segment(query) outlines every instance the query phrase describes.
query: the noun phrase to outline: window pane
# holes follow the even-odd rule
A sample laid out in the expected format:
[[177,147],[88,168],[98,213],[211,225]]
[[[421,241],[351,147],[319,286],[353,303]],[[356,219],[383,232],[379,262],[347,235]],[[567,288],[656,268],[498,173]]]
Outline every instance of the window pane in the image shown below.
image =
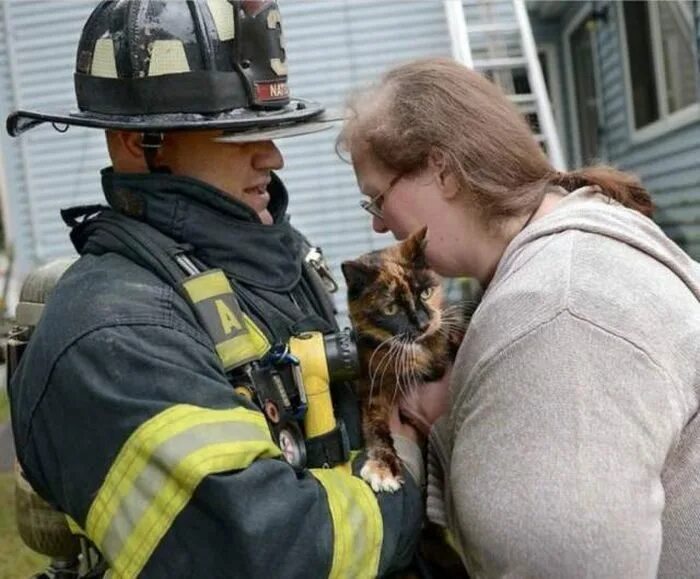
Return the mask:
[[666,77],[666,94],[670,113],[686,107],[698,100],[698,72],[694,53],[695,33],[692,21],[692,9],[690,1],[658,2],[664,65]]
[[592,37],[588,27],[584,21],[571,36],[571,51],[574,74],[577,108],[576,112],[578,121],[581,157],[583,165],[592,164],[598,157],[598,113],[597,90],[593,56]]
[[659,110],[657,98],[656,81],[654,72],[648,9],[646,1],[625,1],[623,5],[630,71],[635,127],[639,128],[656,121],[659,117]]

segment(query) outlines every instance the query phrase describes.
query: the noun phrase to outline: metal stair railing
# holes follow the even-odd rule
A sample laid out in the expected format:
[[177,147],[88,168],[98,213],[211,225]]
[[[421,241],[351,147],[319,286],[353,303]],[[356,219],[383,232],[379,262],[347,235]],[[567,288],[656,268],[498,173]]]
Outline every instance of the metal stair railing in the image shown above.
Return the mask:
[[524,0],[444,0],[445,12],[450,33],[453,58],[467,66],[482,73],[499,85],[527,118],[533,129],[535,139],[542,144],[553,166],[558,170],[566,169],[561,145],[557,132],[551,105]]

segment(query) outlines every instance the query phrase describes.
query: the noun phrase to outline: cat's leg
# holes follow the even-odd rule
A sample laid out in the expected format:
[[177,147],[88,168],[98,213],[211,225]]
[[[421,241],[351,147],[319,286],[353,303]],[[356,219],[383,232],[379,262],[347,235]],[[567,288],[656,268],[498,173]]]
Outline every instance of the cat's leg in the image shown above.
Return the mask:
[[376,396],[369,405],[363,407],[363,429],[368,456],[368,458],[360,472],[361,477],[368,482],[375,492],[387,491],[392,492],[399,490],[404,481],[401,475],[401,462],[395,450],[389,426],[389,416],[392,406],[390,398],[382,396]]

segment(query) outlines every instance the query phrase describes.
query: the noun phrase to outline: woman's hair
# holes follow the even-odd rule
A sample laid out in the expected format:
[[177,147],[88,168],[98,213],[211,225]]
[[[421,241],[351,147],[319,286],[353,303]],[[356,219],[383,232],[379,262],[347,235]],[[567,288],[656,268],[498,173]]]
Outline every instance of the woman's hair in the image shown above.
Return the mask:
[[554,170],[521,114],[498,87],[473,71],[448,58],[432,58],[411,62],[388,71],[375,88],[352,96],[348,105],[350,114],[338,138],[337,149],[356,153],[362,146],[384,167],[399,174],[414,174],[426,169],[431,158],[440,160],[458,180],[462,191],[469,194],[487,219],[494,220],[531,213],[539,204],[549,184],[559,185],[569,190],[588,185],[598,185],[604,194],[648,216],[654,211],[651,197],[636,177],[605,166],[596,166],[566,173]]

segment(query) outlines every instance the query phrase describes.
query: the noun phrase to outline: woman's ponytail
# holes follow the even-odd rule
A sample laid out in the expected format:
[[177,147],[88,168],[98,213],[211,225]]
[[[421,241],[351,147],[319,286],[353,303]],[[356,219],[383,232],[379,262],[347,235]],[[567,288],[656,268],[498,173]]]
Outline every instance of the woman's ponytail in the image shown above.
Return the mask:
[[654,205],[650,194],[642,185],[639,179],[635,176],[604,165],[598,165],[570,172],[557,173],[551,181],[552,183],[560,186],[569,191],[585,186],[592,185],[598,185],[604,194],[625,206],[638,211],[648,217],[652,217],[654,210]]

